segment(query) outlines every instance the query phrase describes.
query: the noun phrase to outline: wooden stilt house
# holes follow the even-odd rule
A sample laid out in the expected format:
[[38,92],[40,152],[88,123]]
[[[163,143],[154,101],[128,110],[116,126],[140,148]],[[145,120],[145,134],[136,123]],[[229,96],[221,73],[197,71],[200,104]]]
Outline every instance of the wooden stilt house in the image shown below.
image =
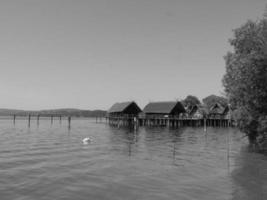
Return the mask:
[[155,126],[170,126],[175,127],[173,126],[178,126],[178,120],[180,117],[181,113],[185,113],[185,109],[182,103],[173,101],[167,102],[154,102],[147,104],[143,110],[144,118],[140,120],[142,125]]
[[228,106],[226,106],[223,113],[223,118],[229,120],[231,120],[231,116],[230,107]]
[[185,109],[181,102],[169,101],[165,102],[154,102],[147,104],[143,110],[144,113],[146,118],[158,118],[162,117],[167,118],[176,117],[178,118],[180,114],[185,112]]
[[134,102],[122,102],[120,103],[115,103],[108,111],[108,116],[111,117],[137,117],[141,110],[138,105]]
[[205,116],[205,110],[202,106],[198,105],[193,105],[195,106],[192,106],[188,113],[188,117],[192,119],[203,119]]
[[213,105],[210,109],[209,114],[209,118],[212,119],[227,119],[229,116],[229,106],[222,106],[221,104],[217,103]]
[[118,126],[125,125],[130,125],[138,123],[138,115],[141,111],[141,110],[138,105],[134,102],[122,102],[120,103],[116,103],[109,109],[107,114],[108,114],[107,118],[108,118],[110,124]]

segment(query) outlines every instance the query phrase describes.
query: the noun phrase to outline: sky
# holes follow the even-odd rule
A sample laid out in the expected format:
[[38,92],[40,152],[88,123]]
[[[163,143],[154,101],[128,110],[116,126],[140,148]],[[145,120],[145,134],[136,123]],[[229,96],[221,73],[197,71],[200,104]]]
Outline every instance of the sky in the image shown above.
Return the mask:
[[233,35],[232,30],[239,27],[249,19],[256,20],[261,18],[265,9],[266,0],[99,0],[0,0],[0,108],[26,109],[31,110],[65,108],[94,109],[108,109],[114,102],[136,101],[142,109],[150,101],[170,101],[184,99],[188,94],[197,96],[200,100],[211,94],[219,95],[223,94],[222,78],[225,72],[225,65],[223,57],[231,48],[228,41]]

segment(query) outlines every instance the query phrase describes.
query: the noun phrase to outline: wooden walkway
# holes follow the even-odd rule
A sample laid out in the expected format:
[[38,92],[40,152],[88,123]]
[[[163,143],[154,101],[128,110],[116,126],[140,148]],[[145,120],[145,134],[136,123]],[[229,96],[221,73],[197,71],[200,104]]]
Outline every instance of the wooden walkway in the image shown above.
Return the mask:
[[155,126],[159,126],[176,128],[181,127],[231,127],[233,126],[233,122],[231,120],[227,119],[214,119],[210,118],[206,119],[200,118],[202,119],[186,118],[141,118],[133,117],[129,118],[121,117],[106,117],[106,123],[107,123],[113,126],[119,126],[117,127],[124,126],[150,126],[148,127]]

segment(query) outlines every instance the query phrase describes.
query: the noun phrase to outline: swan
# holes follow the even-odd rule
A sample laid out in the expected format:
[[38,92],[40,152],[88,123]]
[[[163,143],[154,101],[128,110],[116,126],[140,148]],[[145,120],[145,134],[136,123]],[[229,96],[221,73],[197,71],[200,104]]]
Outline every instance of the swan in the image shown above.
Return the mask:
[[92,141],[91,138],[87,137],[82,140],[83,144],[87,144],[91,142]]

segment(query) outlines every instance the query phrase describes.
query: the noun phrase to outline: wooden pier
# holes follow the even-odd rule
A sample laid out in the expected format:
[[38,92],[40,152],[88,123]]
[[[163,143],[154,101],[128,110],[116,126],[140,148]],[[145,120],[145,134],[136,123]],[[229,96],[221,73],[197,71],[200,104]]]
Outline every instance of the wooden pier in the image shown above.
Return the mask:
[[124,126],[135,126],[162,127],[178,128],[181,127],[232,127],[234,123],[230,120],[226,119],[206,119],[200,118],[202,119],[180,118],[146,118],[126,117],[107,117],[106,119],[107,123],[113,126],[119,127]]
[[50,114],[42,115],[34,115],[28,114],[30,115],[13,115],[13,124],[15,125],[17,120],[24,119],[22,120],[27,120],[28,124],[28,127],[30,127],[32,123],[33,120],[36,119],[37,126],[39,126],[40,122],[40,118],[42,117],[44,119],[50,119],[50,122],[52,126],[56,117],[57,118],[58,118],[59,123],[61,124],[62,122],[62,118],[66,118],[68,123],[68,126],[70,129],[71,125],[71,116],[54,115],[48,115]]
[[227,114],[230,108],[224,108],[218,104],[214,105],[208,114],[204,115],[199,111],[200,107],[198,106],[194,107],[194,111],[187,112],[183,106],[181,102],[175,101],[168,101],[166,102],[154,102],[148,103],[142,111],[135,102],[129,102],[115,103],[109,110],[107,115],[106,120],[110,125],[118,127],[125,126],[159,126],[175,128],[184,127],[204,127],[205,130],[207,126],[208,127],[229,127],[233,126],[233,122]]
[[106,120],[106,122],[110,125],[118,127],[125,126],[139,126],[139,119],[136,117],[107,117]]
[[122,126],[138,126],[139,122],[138,119],[138,115],[141,111],[141,110],[135,102],[123,102],[121,103],[116,103],[109,109],[108,114],[106,121],[111,125],[119,127]]

